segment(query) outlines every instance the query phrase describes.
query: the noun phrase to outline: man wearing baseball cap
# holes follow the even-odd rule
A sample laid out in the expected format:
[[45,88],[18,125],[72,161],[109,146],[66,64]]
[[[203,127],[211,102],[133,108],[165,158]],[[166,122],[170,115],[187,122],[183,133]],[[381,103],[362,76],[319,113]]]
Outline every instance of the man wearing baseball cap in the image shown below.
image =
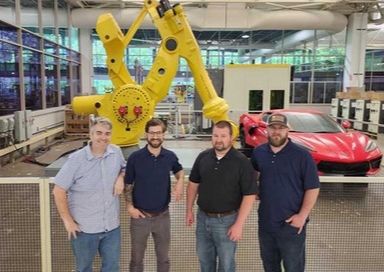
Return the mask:
[[268,119],[268,127],[274,125],[281,125],[287,127],[288,127],[288,121],[286,116],[282,114],[278,113],[277,113],[270,115]]
[[267,127],[268,143],[261,145],[254,149],[251,159],[253,166],[259,174],[259,198],[260,202],[259,209],[259,246],[265,272],[281,271],[282,264],[285,272],[305,272],[305,249],[306,227],[309,215],[316,202],[319,192],[319,180],[316,166],[309,152],[291,141],[288,137],[289,127],[287,117],[282,113],[274,113],[269,116]]

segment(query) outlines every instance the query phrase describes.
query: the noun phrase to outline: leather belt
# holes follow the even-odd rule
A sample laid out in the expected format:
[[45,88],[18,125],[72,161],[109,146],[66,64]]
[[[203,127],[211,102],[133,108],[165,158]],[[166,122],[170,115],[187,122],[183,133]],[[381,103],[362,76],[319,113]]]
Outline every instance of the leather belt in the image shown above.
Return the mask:
[[237,213],[237,210],[231,210],[233,211],[221,212],[207,212],[203,211],[206,215],[206,216],[214,218],[219,218],[230,215]]
[[148,212],[143,210],[139,210],[148,218],[156,217],[163,214],[169,210],[168,209],[158,212]]

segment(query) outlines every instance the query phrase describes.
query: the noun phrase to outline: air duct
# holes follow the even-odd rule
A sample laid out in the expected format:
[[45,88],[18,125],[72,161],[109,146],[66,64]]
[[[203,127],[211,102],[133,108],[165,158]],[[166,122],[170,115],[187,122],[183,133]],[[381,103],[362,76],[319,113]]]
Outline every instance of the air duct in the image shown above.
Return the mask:
[[[184,7],[185,11],[192,29],[197,30],[279,30],[287,29],[292,30],[310,29],[323,30],[335,33],[344,29],[347,24],[347,17],[341,14],[322,10],[285,10],[269,11],[253,9],[246,9],[244,4],[230,3],[224,4],[209,4],[206,8],[190,7]],[[121,28],[129,28],[141,10],[136,8],[116,9],[85,9],[81,8],[72,10],[71,14],[73,26],[80,28],[94,28],[99,15],[105,13],[112,13],[117,21]],[[142,26],[144,28],[152,28],[154,27],[148,15]]]

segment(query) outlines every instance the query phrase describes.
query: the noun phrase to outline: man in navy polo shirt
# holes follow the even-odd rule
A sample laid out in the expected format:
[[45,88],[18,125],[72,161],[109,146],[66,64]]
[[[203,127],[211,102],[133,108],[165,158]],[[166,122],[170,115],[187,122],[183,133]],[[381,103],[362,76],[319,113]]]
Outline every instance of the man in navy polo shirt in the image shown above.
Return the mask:
[[319,192],[319,180],[315,163],[308,151],[291,142],[288,136],[289,127],[286,116],[280,113],[274,113],[269,117],[267,130],[269,142],[257,147],[253,152],[251,160],[255,170],[259,172],[259,240],[261,256],[265,272],[280,272],[282,262],[285,272],[305,272],[305,249],[306,225],[310,213],[316,202]]
[[171,196],[171,188],[170,171],[174,173],[176,180],[176,184],[172,193],[176,201],[180,200],[183,194],[184,172],[179,162],[177,157],[173,152],[162,147],[166,126],[160,119],[150,119],[145,126],[147,145],[143,148],[131,154],[127,160],[125,182],[125,196],[127,204],[127,209],[131,219],[130,229],[131,235],[131,251],[130,272],[140,272],[144,271],[144,266],[143,262],[148,236],[152,234],[154,241],[157,260],[157,272],[168,272],[170,264],[168,255],[170,242],[170,218],[168,208]]

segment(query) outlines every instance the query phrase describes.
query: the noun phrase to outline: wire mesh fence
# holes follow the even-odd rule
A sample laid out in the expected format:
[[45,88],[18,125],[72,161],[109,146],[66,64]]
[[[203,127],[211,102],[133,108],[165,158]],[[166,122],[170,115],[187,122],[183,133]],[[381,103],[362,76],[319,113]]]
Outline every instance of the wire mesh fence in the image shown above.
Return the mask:
[[41,255],[40,219],[39,184],[4,184],[0,183],[0,271],[19,271],[42,271]]
[[[361,182],[347,183],[349,178],[340,178],[340,182],[334,183],[322,182],[319,199],[312,213],[307,232],[307,272],[377,272],[384,271],[384,260],[383,256],[384,242],[384,235],[383,231],[384,223],[384,182],[366,183],[367,179],[362,178]],[[13,272],[37,272],[44,271],[64,272],[75,271],[74,262],[71,250],[64,227],[57,213],[51,196],[47,203],[42,203],[40,193],[42,185],[52,187],[48,179],[35,179],[35,183],[20,183],[14,184],[15,179],[0,179],[0,271]],[[172,235],[170,255],[171,265],[171,271],[180,272],[199,271],[198,261],[195,251],[195,227],[186,227],[184,222],[185,218],[185,201],[170,204]],[[242,240],[239,242],[236,259],[238,272],[263,271],[259,253],[257,231],[257,202],[251,214],[247,221]],[[121,271],[128,271],[130,248],[129,219],[127,215],[123,201],[121,201],[122,252],[121,257]],[[50,264],[46,270],[43,269],[42,263],[45,257],[42,253],[46,245],[41,242],[41,222],[45,213],[39,210],[47,206],[49,210],[50,231],[43,233],[50,248],[50,254],[46,255]],[[156,271],[156,260],[153,243],[150,236],[145,259],[145,271]],[[100,267],[99,257],[94,263],[94,271],[99,271]]]

